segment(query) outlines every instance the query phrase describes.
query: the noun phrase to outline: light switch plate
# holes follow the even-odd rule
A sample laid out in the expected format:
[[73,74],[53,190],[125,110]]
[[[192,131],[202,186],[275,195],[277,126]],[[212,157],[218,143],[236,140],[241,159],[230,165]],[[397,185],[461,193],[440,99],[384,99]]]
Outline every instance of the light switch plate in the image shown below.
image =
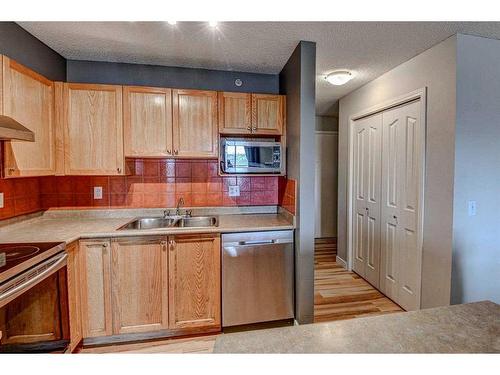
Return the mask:
[[4,206],[4,193],[2,193],[4,192],[0,193],[0,208],[3,208]]
[[468,216],[475,216],[477,211],[476,201],[470,200],[472,201],[468,201]]
[[103,192],[102,187],[98,186],[94,187],[94,198],[95,200],[99,200],[102,199],[103,195]]
[[229,190],[228,195],[231,197],[236,197],[240,196],[240,190],[239,186],[229,186]]

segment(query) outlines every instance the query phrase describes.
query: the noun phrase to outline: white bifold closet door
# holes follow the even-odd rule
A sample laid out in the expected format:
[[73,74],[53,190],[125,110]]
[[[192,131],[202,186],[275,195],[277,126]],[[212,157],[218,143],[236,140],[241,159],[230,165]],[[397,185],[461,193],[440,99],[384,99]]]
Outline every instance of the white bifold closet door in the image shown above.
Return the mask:
[[380,271],[379,267],[380,261],[380,232],[381,162],[382,113],[356,120],[354,124],[354,202],[353,229],[353,265],[354,271],[378,288]]
[[418,217],[420,201],[420,188],[423,170],[422,159],[423,147],[420,101],[415,101],[383,112],[382,173],[382,193],[381,220],[382,230],[381,237],[380,290],[406,310],[414,310],[420,308],[421,260],[421,252],[418,247]]

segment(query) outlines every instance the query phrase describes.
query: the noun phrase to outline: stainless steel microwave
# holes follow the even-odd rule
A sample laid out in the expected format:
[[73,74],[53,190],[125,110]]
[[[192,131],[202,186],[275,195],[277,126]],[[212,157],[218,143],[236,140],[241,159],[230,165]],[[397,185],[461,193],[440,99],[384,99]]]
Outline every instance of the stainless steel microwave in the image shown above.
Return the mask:
[[254,140],[256,139],[245,139],[221,138],[221,169],[223,173],[236,174],[280,174],[282,170],[282,148],[280,143],[273,140],[268,141],[264,139]]

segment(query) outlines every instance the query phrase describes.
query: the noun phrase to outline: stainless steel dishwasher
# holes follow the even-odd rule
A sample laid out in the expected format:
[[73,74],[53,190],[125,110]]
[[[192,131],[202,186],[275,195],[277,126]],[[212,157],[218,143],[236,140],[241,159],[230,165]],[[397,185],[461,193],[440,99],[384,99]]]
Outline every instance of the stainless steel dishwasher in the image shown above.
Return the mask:
[[293,230],[273,231],[223,234],[222,239],[223,244],[222,265],[222,313],[223,327],[287,319],[294,317],[294,257]]

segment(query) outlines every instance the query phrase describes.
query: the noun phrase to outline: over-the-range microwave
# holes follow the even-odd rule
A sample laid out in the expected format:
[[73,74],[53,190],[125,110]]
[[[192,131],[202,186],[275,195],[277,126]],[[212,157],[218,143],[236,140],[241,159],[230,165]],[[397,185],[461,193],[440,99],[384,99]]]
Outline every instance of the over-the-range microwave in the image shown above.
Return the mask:
[[221,138],[221,172],[231,174],[280,174],[282,171],[282,148],[280,143],[273,140],[259,139],[223,138]]

